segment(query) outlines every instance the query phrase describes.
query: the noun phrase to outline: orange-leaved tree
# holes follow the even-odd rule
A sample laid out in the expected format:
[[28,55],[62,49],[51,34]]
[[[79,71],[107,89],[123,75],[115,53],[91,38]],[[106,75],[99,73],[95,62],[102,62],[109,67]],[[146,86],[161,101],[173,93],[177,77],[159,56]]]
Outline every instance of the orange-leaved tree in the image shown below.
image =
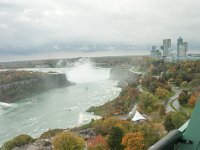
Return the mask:
[[125,147],[125,150],[143,150],[144,148],[144,138],[142,133],[140,132],[135,132],[133,133],[128,133],[123,137],[122,141],[122,145],[126,146]]
[[88,150],[107,150],[108,148],[108,146],[106,140],[100,135],[97,136],[93,138],[91,138],[87,140],[87,144]]
[[196,103],[200,95],[200,91],[195,91],[197,92],[192,93],[188,102],[190,105],[195,106]]

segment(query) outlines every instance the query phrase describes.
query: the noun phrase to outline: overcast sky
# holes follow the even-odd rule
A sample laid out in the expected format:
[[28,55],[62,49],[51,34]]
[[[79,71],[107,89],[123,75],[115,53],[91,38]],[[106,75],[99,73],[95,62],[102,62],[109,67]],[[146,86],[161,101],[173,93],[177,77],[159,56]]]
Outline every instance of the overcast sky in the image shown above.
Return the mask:
[[81,53],[85,53],[85,55],[93,53],[99,53],[108,54],[116,50],[123,50],[124,45],[124,51],[118,54],[125,53],[133,54],[140,53],[146,53],[148,49],[151,49],[151,45],[162,45],[162,38],[171,38],[174,45],[176,44],[176,39],[180,36],[189,43],[190,52],[198,52],[200,45],[200,0],[0,0],[0,62],[4,59],[31,58],[40,56],[49,57],[54,57],[48,55],[53,55],[57,57],[68,55],[66,56],[70,57],[68,52],[72,52],[74,56]]

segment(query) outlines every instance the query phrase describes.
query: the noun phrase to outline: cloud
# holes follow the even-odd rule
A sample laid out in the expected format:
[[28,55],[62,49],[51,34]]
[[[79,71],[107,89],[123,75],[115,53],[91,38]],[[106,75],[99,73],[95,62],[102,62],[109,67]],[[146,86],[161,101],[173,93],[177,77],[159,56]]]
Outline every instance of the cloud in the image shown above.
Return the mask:
[[[65,45],[62,50],[70,51],[66,46],[75,43],[79,45],[81,50],[90,51],[86,45],[90,44],[91,45],[108,44],[110,48],[115,48],[117,44],[132,46],[133,51],[137,47],[142,49],[147,46],[154,45],[160,45],[163,38],[172,38],[175,44],[177,37],[181,36],[190,43],[191,48],[200,46],[198,43],[200,31],[198,28],[200,25],[199,15],[200,17],[200,1],[196,0],[142,0],[72,0],[32,0],[0,0],[0,53],[13,54],[37,53],[41,51],[47,52],[46,48],[56,50],[55,45],[61,43]],[[81,45],[78,43],[84,43]]]

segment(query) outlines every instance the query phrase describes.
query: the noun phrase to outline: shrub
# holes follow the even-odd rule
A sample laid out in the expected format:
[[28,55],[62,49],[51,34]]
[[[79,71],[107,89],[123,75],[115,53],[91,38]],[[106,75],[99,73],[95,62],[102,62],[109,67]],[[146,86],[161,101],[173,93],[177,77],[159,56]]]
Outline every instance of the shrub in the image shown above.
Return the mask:
[[84,143],[85,143],[83,139],[80,137],[70,132],[63,132],[59,134],[54,138],[53,143],[53,145],[55,150],[83,150],[84,148]]
[[31,136],[23,134],[20,135],[7,142],[2,146],[2,150],[10,150],[14,148],[15,147],[20,147],[27,144],[35,142],[34,141],[34,140]]

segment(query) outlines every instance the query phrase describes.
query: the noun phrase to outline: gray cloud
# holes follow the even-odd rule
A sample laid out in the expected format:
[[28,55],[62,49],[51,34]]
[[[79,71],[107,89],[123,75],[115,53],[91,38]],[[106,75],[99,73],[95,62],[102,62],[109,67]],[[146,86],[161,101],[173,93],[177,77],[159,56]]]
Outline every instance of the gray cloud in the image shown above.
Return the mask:
[[41,51],[47,52],[51,49],[56,52],[56,44],[61,43],[66,46],[61,46],[62,50],[73,50],[74,47],[69,47],[75,43],[83,43],[79,48],[84,50],[84,45],[90,44],[89,49],[85,46],[85,51],[95,50],[94,45],[107,44],[108,46],[103,48],[108,49],[110,47],[118,49],[118,46],[112,46],[117,44],[126,45],[130,51],[131,44],[133,50],[137,48],[140,49],[146,49],[146,47],[155,44],[160,45],[163,38],[172,38],[175,44],[177,36],[182,36],[184,40],[189,42],[191,47],[199,48],[200,44],[198,44],[200,31],[198,28],[200,25],[200,0],[125,0],[58,0],[14,0],[0,0],[0,53],[8,54],[22,54],[37,53]]

